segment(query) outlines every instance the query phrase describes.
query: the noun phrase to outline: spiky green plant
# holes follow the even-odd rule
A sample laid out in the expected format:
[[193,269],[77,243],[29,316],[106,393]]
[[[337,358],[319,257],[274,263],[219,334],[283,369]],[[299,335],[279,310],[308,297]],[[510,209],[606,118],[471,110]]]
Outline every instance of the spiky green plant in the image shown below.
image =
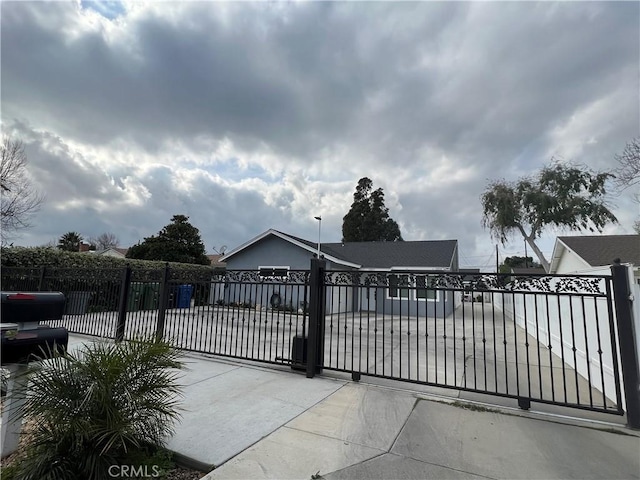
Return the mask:
[[98,341],[84,345],[75,353],[69,352],[45,361],[32,364],[29,369],[30,380],[24,415],[34,420],[34,427],[30,434],[31,440],[16,469],[16,478],[27,480],[107,479],[110,465],[124,465],[129,460],[154,453],[173,432],[174,423],[179,417],[179,404],[180,388],[177,381],[180,369],[184,366],[177,351],[167,343],[152,341],[138,341],[115,343]]

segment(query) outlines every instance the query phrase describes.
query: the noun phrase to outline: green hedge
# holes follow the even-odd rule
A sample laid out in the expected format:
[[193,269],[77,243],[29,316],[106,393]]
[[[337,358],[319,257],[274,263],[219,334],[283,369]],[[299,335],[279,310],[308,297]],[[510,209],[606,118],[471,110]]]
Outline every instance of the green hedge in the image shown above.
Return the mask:
[[[144,277],[146,273],[160,272],[164,269],[166,262],[129,259],[97,255],[90,253],[83,253],[69,252],[50,247],[2,247],[0,251],[0,266],[5,267],[38,268],[43,267],[58,269],[90,269],[97,270],[120,269],[129,264],[132,268],[134,277]],[[170,262],[169,266],[172,280],[187,280],[194,281],[210,279],[212,274],[217,270],[210,266]]]

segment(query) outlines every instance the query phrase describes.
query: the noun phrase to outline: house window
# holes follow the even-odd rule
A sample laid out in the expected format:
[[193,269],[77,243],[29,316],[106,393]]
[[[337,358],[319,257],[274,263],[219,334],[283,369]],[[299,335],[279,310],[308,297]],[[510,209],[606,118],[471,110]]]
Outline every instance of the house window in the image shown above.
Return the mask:
[[411,280],[409,275],[389,275],[389,285],[388,294],[389,298],[409,298],[410,287],[411,285]]
[[430,300],[432,301],[437,300],[437,290],[431,288],[427,288],[427,281],[428,277],[424,276],[415,276],[415,283],[416,287],[415,294],[417,300]]
[[287,277],[289,272],[289,266],[259,266],[258,268],[260,277],[265,278],[278,278]]
[[389,275],[388,299],[409,299],[423,301],[436,301],[440,298],[438,290],[432,288],[428,288],[428,277],[424,275]]

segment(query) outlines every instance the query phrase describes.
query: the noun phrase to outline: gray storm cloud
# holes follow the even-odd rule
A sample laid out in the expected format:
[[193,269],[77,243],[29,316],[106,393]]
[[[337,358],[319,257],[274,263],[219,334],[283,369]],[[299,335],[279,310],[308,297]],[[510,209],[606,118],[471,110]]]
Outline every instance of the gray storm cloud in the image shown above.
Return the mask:
[[[34,228],[23,234],[22,243],[38,245],[71,229],[93,236],[109,229],[128,244],[158,231],[176,213],[187,214],[202,232],[206,245],[236,245],[272,226],[314,239],[314,216],[322,211],[327,240],[339,240],[342,216],[348,210],[357,178],[368,176],[385,189],[392,217],[399,221],[405,238],[458,238],[470,258],[485,255],[492,242],[480,226],[479,197],[489,179],[531,174],[556,154],[599,169],[612,167],[612,158],[640,129],[638,86],[640,47],[637,3],[404,3],[218,3],[196,2],[132,4],[112,20],[73,2],[2,2],[2,130],[19,134],[26,140],[34,175],[49,199]],[[628,231],[636,209],[625,197],[616,200],[621,231]]]

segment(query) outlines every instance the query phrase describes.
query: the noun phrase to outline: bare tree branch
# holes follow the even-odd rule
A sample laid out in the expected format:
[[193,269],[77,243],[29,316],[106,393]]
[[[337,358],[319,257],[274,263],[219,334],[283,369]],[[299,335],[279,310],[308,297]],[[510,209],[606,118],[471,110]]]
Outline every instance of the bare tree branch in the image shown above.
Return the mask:
[[110,248],[114,248],[119,246],[119,239],[114,233],[110,232],[104,232],[97,237],[88,239],[90,243],[95,246],[98,251],[106,250]]
[[13,140],[6,135],[3,139],[1,148],[0,181],[1,203],[1,234],[2,242],[5,243],[17,230],[30,227],[30,219],[39,209],[45,197],[36,191],[27,172],[27,158],[23,143],[19,140]]
[[640,137],[636,137],[629,142],[621,154],[616,154],[614,157],[618,163],[618,167],[615,169],[616,185],[624,189],[640,183]]

